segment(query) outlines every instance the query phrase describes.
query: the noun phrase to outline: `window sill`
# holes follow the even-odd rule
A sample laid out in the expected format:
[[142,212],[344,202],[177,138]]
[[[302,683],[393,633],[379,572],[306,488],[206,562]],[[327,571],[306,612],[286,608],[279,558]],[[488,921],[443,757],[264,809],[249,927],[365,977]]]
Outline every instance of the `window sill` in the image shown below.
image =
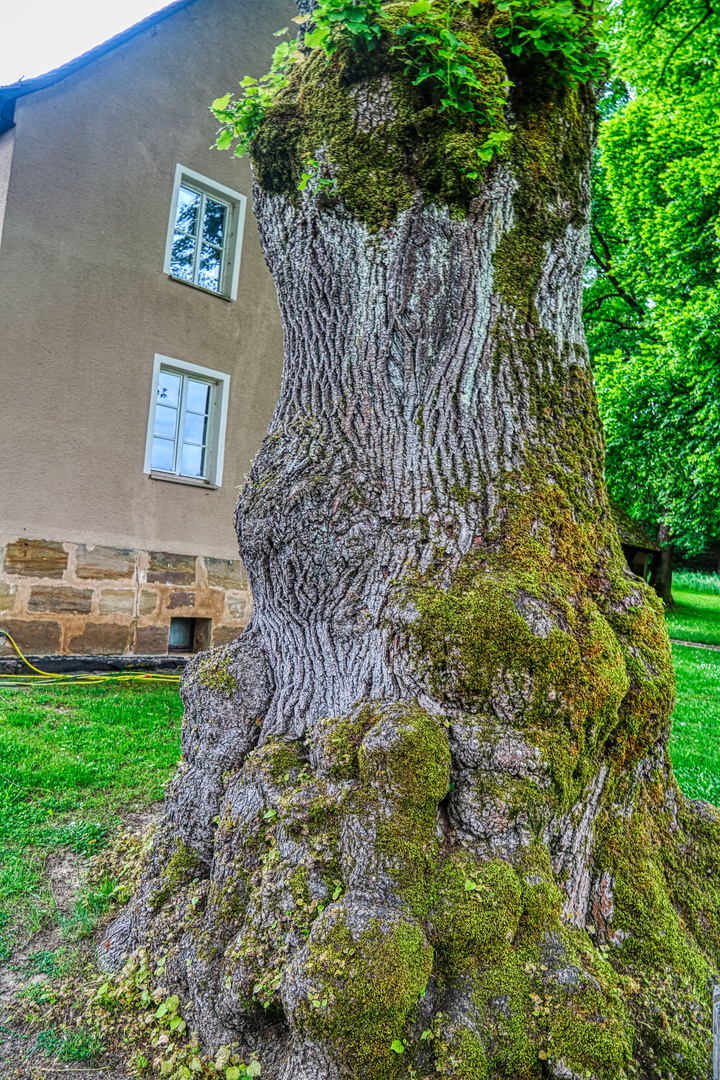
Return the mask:
[[178,283],[228,302],[234,300],[231,296],[202,286],[182,278],[177,277],[169,273],[168,278],[171,282]]
[[218,485],[210,483],[209,481],[202,479],[183,476],[170,473],[152,471],[148,474],[149,479],[181,484],[213,491],[218,490]]

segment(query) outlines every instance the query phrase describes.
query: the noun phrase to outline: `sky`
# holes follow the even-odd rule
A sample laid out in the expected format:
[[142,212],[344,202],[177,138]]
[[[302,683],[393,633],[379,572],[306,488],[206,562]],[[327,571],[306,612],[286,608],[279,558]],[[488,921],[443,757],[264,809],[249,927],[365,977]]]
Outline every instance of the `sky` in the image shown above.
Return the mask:
[[0,0],[0,85],[41,74],[66,62],[165,6],[172,0]]

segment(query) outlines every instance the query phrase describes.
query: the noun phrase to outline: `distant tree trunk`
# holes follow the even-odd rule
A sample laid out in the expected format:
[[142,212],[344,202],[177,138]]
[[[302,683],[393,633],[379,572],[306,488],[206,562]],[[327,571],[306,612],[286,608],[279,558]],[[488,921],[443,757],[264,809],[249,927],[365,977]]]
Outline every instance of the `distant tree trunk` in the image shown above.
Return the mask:
[[660,551],[654,555],[651,583],[657,594],[663,601],[666,607],[674,607],[674,601],[672,595],[673,545],[670,538],[671,534],[669,526],[663,522],[658,527],[658,542],[660,546]]
[[[511,156],[486,166],[480,181],[467,176],[481,133],[451,128],[383,44],[363,62],[341,50],[329,65],[313,54],[270,112],[254,144],[255,206],[265,256],[277,286],[285,333],[285,366],[279,403],[238,505],[236,530],[256,601],[253,620],[239,641],[194,659],[184,677],[183,755],[139,893],[108,934],[102,953],[108,967],[142,944],[183,1000],[183,1014],[211,1048],[233,1040],[259,1055],[264,1077],[297,1080],[433,1078],[701,1078],[707,1074],[711,979],[718,941],[717,820],[710,808],[685,802],[674,782],[667,753],[674,684],[662,604],[627,568],[609,510],[603,474],[603,442],[580,316],[594,111],[590,94],[561,88],[541,64],[513,68]],[[496,88],[506,71],[489,46],[483,5],[464,31]],[[307,153],[335,187],[296,190]]]

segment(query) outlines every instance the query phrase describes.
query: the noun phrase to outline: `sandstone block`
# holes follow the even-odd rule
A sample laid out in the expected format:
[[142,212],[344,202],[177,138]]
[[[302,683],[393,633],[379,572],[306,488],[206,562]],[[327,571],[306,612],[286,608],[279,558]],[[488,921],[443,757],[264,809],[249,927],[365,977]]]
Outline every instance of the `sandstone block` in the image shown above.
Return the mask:
[[22,538],[7,545],[4,558],[4,568],[7,573],[22,576],[53,578],[61,578],[68,563],[68,554],[59,542]]
[[225,599],[225,607],[226,615],[231,619],[239,620],[244,619],[248,604],[245,596],[237,596],[227,595]]
[[[3,619],[3,628],[8,630],[23,653],[27,655],[60,653],[62,633],[60,624],[53,621]],[[0,642],[0,651],[3,655],[14,654],[15,651],[5,637]]]
[[27,610],[33,612],[46,612],[86,614],[90,612],[93,593],[91,589],[78,589],[67,586],[50,586],[38,585],[32,587],[30,596],[27,606]]
[[147,626],[136,628],[134,646],[135,655],[157,655],[166,654],[168,650],[169,626]]
[[77,549],[76,562],[76,577],[83,579],[104,580],[130,578],[134,576],[136,552],[131,549],[123,549],[111,547],[95,546],[90,550],[87,546],[79,545]]
[[193,583],[196,579],[196,561],[195,557],[162,552],[150,552],[147,578],[148,582],[184,585]]
[[238,558],[234,560],[225,560],[205,557],[204,559],[210,587],[216,587],[231,590],[245,589],[249,585],[242,561]]
[[130,641],[131,627],[108,623],[87,623],[82,633],[71,638],[69,644],[69,652],[77,654],[120,655],[128,650]]
[[224,626],[220,626],[212,629],[212,646],[215,647],[227,644],[233,641],[240,636],[241,631],[238,627]]
[[134,612],[135,594],[133,589],[104,589],[100,591],[99,608],[99,612],[106,615],[117,614],[127,614],[132,615]]
[[17,585],[6,583],[0,583],[0,612],[10,611],[14,607],[17,590]]
[[157,608],[159,596],[154,590],[142,590],[139,603],[139,614],[146,615],[153,613]]
[[195,593],[186,591],[176,591],[171,593],[168,605],[168,609],[172,609],[184,607],[195,607]]

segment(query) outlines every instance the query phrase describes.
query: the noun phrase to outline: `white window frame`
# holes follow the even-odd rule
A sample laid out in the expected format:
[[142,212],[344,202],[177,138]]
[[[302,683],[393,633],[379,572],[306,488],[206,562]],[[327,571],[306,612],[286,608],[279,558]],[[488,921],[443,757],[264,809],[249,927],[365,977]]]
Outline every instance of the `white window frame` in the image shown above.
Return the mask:
[[[144,473],[155,479],[169,480],[196,486],[216,488],[221,486],[224,462],[224,449],[227,421],[230,375],[222,372],[160,354],[155,354],[153,368],[149,415],[144,464]],[[151,467],[153,438],[156,412],[158,379],[161,369],[180,375],[194,375],[212,384],[211,398],[208,416],[208,437],[206,446],[207,478],[187,476],[181,473],[156,470]]]
[[[231,300],[237,299],[242,243],[247,200],[246,196],[177,163],[175,172],[164,258],[164,272],[174,281],[181,282],[208,294]],[[219,290],[210,289],[171,273],[171,258],[180,186],[184,184],[228,204],[230,208],[228,227],[220,280]]]

